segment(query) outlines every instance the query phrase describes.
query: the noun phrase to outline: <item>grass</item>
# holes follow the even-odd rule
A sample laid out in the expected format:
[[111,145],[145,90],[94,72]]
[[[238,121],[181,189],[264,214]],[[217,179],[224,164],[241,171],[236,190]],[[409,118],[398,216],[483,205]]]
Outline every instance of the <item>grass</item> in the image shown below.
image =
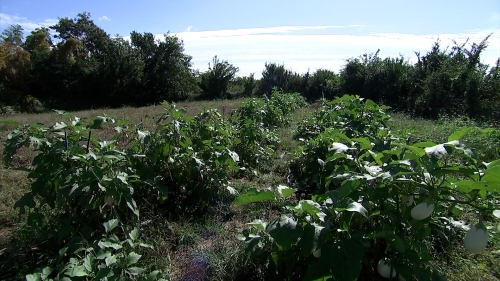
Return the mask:
[[[263,280],[264,268],[260,265],[253,263],[244,252],[244,245],[234,237],[247,227],[246,223],[255,219],[268,220],[277,216],[279,208],[278,203],[260,203],[247,206],[232,206],[230,197],[222,196],[202,219],[194,220],[187,218],[180,221],[170,222],[160,215],[144,212],[144,221],[148,222],[142,229],[143,239],[155,247],[145,253],[145,259],[149,265],[163,271],[172,280]],[[28,188],[30,182],[25,171],[5,168],[0,167],[0,280],[15,280],[23,267],[20,263],[28,261],[33,253],[33,247],[24,247],[20,250],[19,241],[16,237],[23,225],[23,218],[19,217],[13,207],[15,202]],[[500,276],[499,249],[500,239],[497,235],[490,244],[495,248],[482,255],[474,256],[465,254],[460,241],[455,241],[456,250],[438,255],[435,264],[450,280],[499,280]],[[265,188],[270,185],[285,184],[288,167],[288,161],[292,159],[299,143],[292,139],[294,129],[300,121],[313,112],[314,108],[304,108],[295,111],[289,126],[277,130],[281,138],[281,143],[271,161],[262,164],[263,169],[256,175],[232,180],[231,186],[242,192],[252,187]],[[402,114],[394,114],[390,124],[397,136],[404,137],[411,132],[413,142],[424,140],[439,142],[446,141],[448,135],[465,126],[477,126],[481,125],[468,120],[451,119],[438,122],[420,119],[414,119]],[[106,109],[71,112],[75,117],[90,118],[104,114],[120,119],[128,119],[134,124],[142,122],[146,128],[153,128],[155,117],[162,113],[164,106],[158,105],[139,108],[126,107],[117,109]],[[464,140],[488,159],[500,159],[500,135],[491,135],[471,134]],[[239,106],[241,100],[228,101],[194,102],[178,103],[178,107],[186,107],[189,114],[193,115],[209,108],[216,108],[228,115]],[[9,120],[25,124],[36,122],[50,125],[63,119],[55,113],[21,114],[1,116],[0,120]],[[15,126],[0,124],[0,154],[2,150],[8,133]],[[17,166],[27,166],[33,155],[24,150],[16,160]],[[19,259],[12,261],[13,254]]]

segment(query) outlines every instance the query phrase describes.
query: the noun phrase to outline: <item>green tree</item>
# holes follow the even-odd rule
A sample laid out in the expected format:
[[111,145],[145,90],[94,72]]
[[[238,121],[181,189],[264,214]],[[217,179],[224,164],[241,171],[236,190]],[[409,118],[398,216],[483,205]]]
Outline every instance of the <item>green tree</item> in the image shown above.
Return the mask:
[[228,98],[228,91],[230,82],[235,78],[235,76],[239,69],[226,61],[221,61],[215,56],[212,62],[212,66],[209,62],[209,68],[207,72],[201,74],[201,80],[200,87],[203,92],[202,94],[204,98],[210,100],[215,99]]
[[332,99],[339,94],[339,75],[332,71],[325,69],[318,69],[314,74],[308,77],[307,90],[304,95],[309,101],[313,101],[317,100],[321,98]]
[[9,44],[17,46],[21,46],[24,38],[23,33],[24,30],[21,25],[17,24],[15,24],[10,26],[2,32],[2,35],[0,35],[0,42],[3,43],[9,43]]
[[183,41],[177,37],[168,34],[164,34],[164,40],[156,40],[152,33],[145,33],[141,34],[134,31],[131,35],[132,46],[138,50],[140,54],[140,58],[144,64],[144,68],[143,79],[141,79],[142,95],[136,97],[143,104],[150,104],[156,102],[160,102],[164,100],[177,101],[186,99],[191,94],[197,94],[200,90],[197,84],[193,71],[190,69],[192,57],[184,54],[184,50]]
[[12,25],[2,32],[0,39],[0,103],[8,105],[18,105],[28,93],[28,84],[30,79],[29,75],[29,71],[31,63],[30,58],[30,53],[25,50],[21,47],[23,38],[23,28],[19,25]]
[[250,97],[254,95],[256,88],[258,83],[254,76],[256,74],[252,73],[248,76],[236,77],[231,81],[228,89],[228,93],[231,98],[248,97]]
[[276,87],[284,92],[301,92],[302,78],[299,74],[293,72],[285,68],[284,64],[269,63],[265,62],[265,68],[262,73],[262,77],[259,82],[258,89],[259,94],[268,95],[268,96],[272,93],[272,89]]

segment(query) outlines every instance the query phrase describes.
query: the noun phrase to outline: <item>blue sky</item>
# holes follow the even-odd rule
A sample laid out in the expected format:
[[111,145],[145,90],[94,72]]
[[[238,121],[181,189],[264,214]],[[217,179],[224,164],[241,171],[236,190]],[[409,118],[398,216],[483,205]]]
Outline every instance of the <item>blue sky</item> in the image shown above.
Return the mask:
[[382,57],[403,55],[412,61],[416,59],[414,52],[419,51],[423,54],[429,50],[438,37],[444,46],[451,46],[453,40],[463,43],[467,38],[478,43],[492,32],[488,48],[482,57],[483,62],[493,65],[500,54],[500,0],[466,1],[462,0],[418,1],[346,1],[320,0],[296,1],[273,0],[231,1],[218,0],[152,1],[114,1],[109,0],[93,1],[54,1],[0,0],[0,30],[14,23],[21,24],[27,33],[37,27],[50,25],[63,17],[75,17],[78,12],[89,11],[94,22],[110,34],[130,35],[130,31],[149,32],[160,35],[169,31],[184,39],[186,53],[193,56],[193,68],[203,71],[207,69],[209,61],[216,55],[240,68],[239,76],[254,72],[258,78],[266,62],[284,63],[287,67],[300,73],[321,68],[337,71],[344,65],[346,59],[379,50]]

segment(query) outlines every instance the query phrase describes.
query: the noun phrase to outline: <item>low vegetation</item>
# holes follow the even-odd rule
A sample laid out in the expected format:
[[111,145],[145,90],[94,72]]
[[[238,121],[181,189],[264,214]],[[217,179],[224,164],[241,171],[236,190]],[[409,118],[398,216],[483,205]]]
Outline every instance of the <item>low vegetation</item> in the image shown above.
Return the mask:
[[451,119],[440,122],[412,119],[400,114],[387,115],[388,108],[355,96],[345,96],[310,107],[299,94],[286,94],[275,89],[268,98],[221,102],[166,103],[153,107],[67,113],[60,110],[51,114],[11,116],[11,122],[2,122],[4,167],[0,170],[1,184],[0,279],[19,280],[118,280],[122,278],[134,280],[328,280],[377,280],[389,277],[412,280],[497,280],[500,275],[498,263],[500,222],[499,171],[500,146],[497,129],[467,120]]
[[0,170],[0,280],[411,280],[500,280],[500,225],[500,60],[493,66],[482,64],[480,57],[490,37],[477,44],[457,43],[443,50],[438,41],[412,65],[407,58],[380,58],[377,52],[349,59],[338,73],[325,69],[299,74],[279,64],[267,61],[261,76],[236,77],[239,68],[215,56],[206,73],[191,69],[191,57],[184,53],[183,41],[168,33],[160,40],[150,33],[131,32],[129,41],[120,36],[112,37],[94,23],[87,12],[73,18],[61,18],[54,26],[35,30],[24,39],[21,25],[12,25],[0,35],[0,151],[4,162]]

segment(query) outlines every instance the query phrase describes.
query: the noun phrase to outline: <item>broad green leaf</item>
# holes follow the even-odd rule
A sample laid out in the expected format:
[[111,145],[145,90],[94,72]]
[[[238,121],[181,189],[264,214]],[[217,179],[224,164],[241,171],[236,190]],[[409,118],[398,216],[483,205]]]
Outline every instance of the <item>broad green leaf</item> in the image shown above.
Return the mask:
[[137,263],[138,261],[142,256],[143,255],[140,255],[134,252],[130,252],[132,253],[129,253],[126,260],[127,262],[127,266]]
[[266,229],[274,240],[278,248],[285,250],[290,249],[293,243],[295,243],[302,233],[302,229],[301,225],[297,223],[294,219],[285,215],[281,215],[280,217],[269,223]]
[[316,219],[324,215],[321,211],[320,206],[318,203],[311,200],[301,200],[298,205],[298,206],[294,208],[298,213],[302,213],[304,212],[310,215],[314,218]]
[[278,192],[282,197],[286,198],[291,195],[296,191],[295,188],[289,188],[288,186],[284,185],[279,185],[278,188]]
[[108,233],[113,230],[113,229],[119,225],[119,220],[117,219],[113,219],[103,223],[103,224],[105,228],[106,233]]
[[351,192],[355,190],[361,186],[361,181],[359,180],[345,180],[347,181],[343,181],[339,190],[338,197],[339,200],[341,200],[348,196]]
[[46,267],[42,269],[42,271],[41,275],[42,279],[46,279],[54,270],[55,269],[48,267]]
[[112,255],[109,256],[105,258],[105,262],[108,267],[116,263],[117,263],[117,259],[116,256]]
[[267,225],[268,224],[259,219],[257,219],[250,223],[247,223],[247,225],[250,225],[255,227],[263,231],[265,231]]
[[112,276],[112,272],[110,268],[106,267],[101,269],[96,273],[95,280],[102,280],[106,277],[108,277]]
[[99,250],[96,256],[96,259],[101,260],[102,260],[110,256],[111,256],[111,252],[109,251],[104,251],[102,247],[101,250]]
[[87,276],[88,274],[84,267],[85,266],[75,266],[69,270],[68,270],[64,273],[70,277],[78,277]]
[[492,168],[496,166],[500,166],[500,159],[496,160],[495,160],[489,163],[487,163],[487,167],[490,168]]
[[139,237],[139,230],[136,228],[135,228],[129,233],[129,237],[130,237],[132,241],[136,241]]
[[131,267],[126,270],[132,275],[139,275],[144,272],[144,269],[137,267]]
[[356,202],[351,202],[346,209],[348,211],[354,212],[358,212],[359,213],[365,217],[367,217],[367,211],[360,203]]
[[260,191],[255,188],[251,188],[245,193],[238,196],[233,202],[234,205],[243,205],[256,202],[275,200],[275,196],[273,192],[268,190],[264,190]]
[[500,192],[500,166],[494,166],[496,167],[489,168],[484,171],[484,175],[481,181],[485,181],[490,188],[490,191],[499,192]]
[[30,274],[25,276],[26,280],[27,281],[39,281],[43,280],[41,278],[41,273],[33,273],[35,274]]
[[426,150],[419,147],[415,145],[412,146],[408,145],[402,145],[403,147],[419,156],[420,157],[424,156],[426,154]]
[[448,137],[448,142],[450,142],[461,139],[464,136],[472,130],[475,128],[473,127],[467,127],[455,132]]
[[133,198],[127,198],[127,199],[126,203],[128,208],[139,218],[139,210],[135,201]]
[[122,245],[108,241],[100,241],[99,240],[98,245],[101,249],[108,248],[112,248],[116,250],[121,249],[122,247]]
[[302,236],[299,243],[301,251],[304,257],[310,256],[313,251],[319,249],[326,237],[326,232],[324,227],[316,224],[307,224],[304,228]]
[[83,260],[84,262],[83,261],[83,266],[84,266],[86,271],[88,272],[92,272],[92,268],[93,256],[91,255],[86,255]]
[[365,138],[353,138],[352,141],[354,141],[360,144],[360,148],[363,150],[367,149],[371,149],[373,147],[372,144],[369,139]]

